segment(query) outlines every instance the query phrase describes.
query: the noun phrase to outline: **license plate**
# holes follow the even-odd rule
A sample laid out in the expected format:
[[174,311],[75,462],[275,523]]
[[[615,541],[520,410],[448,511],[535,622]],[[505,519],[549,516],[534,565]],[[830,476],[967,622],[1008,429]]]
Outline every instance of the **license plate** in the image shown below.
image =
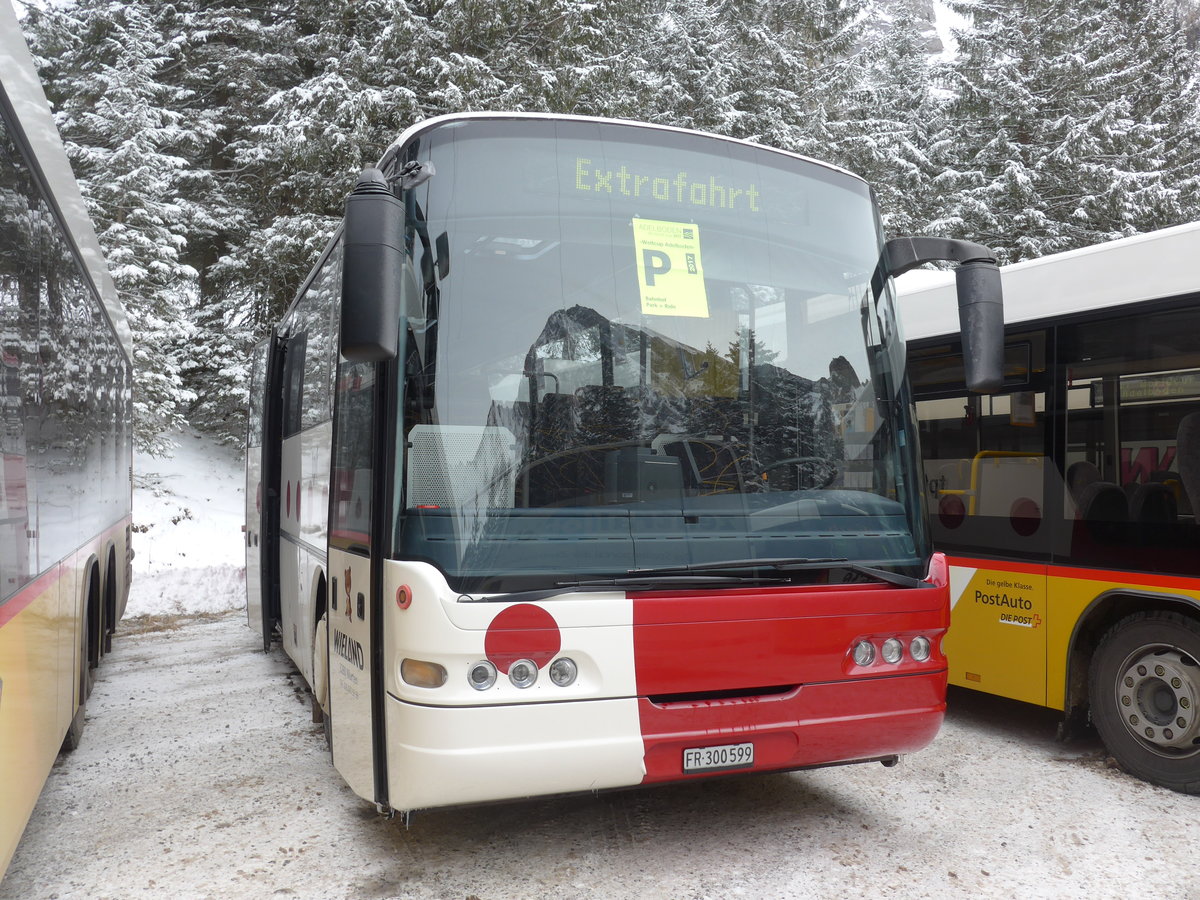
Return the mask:
[[688,773],[753,767],[754,761],[754,745],[750,743],[743,743],[684,749],[683,754],[683,772]]

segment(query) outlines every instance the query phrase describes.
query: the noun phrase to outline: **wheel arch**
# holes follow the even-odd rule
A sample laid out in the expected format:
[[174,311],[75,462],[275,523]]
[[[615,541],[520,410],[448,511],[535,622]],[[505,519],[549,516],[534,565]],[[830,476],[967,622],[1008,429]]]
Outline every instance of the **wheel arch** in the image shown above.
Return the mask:
[[1185,595],[1157,592],[1123,587],[1105,591],[1095,597],[1075,622],[1068,646],[1064,691],[1064,713],[1068,727],[1085,723],[1088,717],[1088,683],[1091,660],[1104,635],[1118,622],[1133,613],[1161,611],[1177,612],[1200,621],[1200,601]]

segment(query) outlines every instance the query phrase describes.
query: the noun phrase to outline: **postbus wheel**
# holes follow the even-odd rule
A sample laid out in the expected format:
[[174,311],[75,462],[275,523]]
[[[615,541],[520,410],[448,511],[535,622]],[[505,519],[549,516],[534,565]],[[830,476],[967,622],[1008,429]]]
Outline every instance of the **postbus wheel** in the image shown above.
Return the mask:
[[90,638],[90,628],[86,626],[89,619],[85,614],[84,621],[85,626],[82,630],[80,649],[79,692],[79,702],[63,740],[60,750],[69,752],[75,750],[81,742],[85,723],[87,700],[91,693],[96,673],[88,658],[88,650]]
[[1110,753],[1125,770],[1147,781],[1187,794],[1200,794],[1200,622],[1175,612],[1155,611],[1139,613],[1122,619],[1107,632],[1092,658],[1089,681],[1089,696],[1092,719]]

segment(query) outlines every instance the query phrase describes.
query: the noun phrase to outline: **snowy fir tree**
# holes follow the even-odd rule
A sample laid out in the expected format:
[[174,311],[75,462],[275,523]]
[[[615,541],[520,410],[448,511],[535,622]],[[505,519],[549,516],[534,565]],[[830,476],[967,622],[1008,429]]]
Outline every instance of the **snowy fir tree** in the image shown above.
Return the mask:
[[258,172],[240,165],[238,150],[255,141],[253,130],[261,121],[264,104],[274,93],[298,80],[300,74],[290,47],[295,43],[293,22],[285,7],[267,2],[247,7],[231,2],[177,3],[158,7],[161,35],[173,61],[162,76],[177,89],[181,111],[190,124],[189,141],[180,149],[189,162],[178,178],[179,199],[185,215],[188,242],[183,259],[197,271],[195,301],[189,312],[194,327],[191,351],[182,362],[181,376],[194,397],[186,413],[193,426],[224,432],[240,442],[248,394],[245,379],[245,360],[265,324],[256,318],[260,304],[220,265],[235,247],[244,243],[263,213],[258,209],[262,187]]
[[58,124],[137,341],[134,350],[134,435],[139,447],[153,454],[167,453],[175,446],[171,435],[184,421],[184,412],[193,395],[185,387],[179,370],[191,337],[191,325],[184,312],[195,289],[195,270],[181,259],[188,240],[177,189],[178,174],[187,164],[178,153],[189,125],[178,107],[177,92],[161,80],[167,62],[155,24],[142,8],[101,0],[85,0],[77,5],[49,8],[34,13],[30,21],[33,50],[42,60],[47,95],[56,108]]
[[947,130],[938,155],[945,168],[936,180],[945,200],[936,230],[967,235],[998,250],[1003,261],[1015,261],[1100,242],[1196,217],[1194,163],[1198,145],[1195,61],[1186,48],[1174,4],[1166,0],[1002,0],[956,0],[951,5],[973,22],[959,37],[959,56],[943,73],[953,97],[947,108]]
[[63,0],[27,11],[24,24],[137,336],[138,443],[161,452],[183,419],[239,442],[243,434],[248,350],[278,320],[336,227],[354,180],[406,127],[430,116],[464,110],[528,110],[624,117],[746,138],[843,165],[875,185],[888,233],[941,233],[989,243],[1011,261],[1197,218],[1200,202],[1195,0],[948,0],[965,19],[956,60],[930,66],[930,10],[919,0],[293,0],[243,5],[227,0]]
[[893,12],[870,21],[859,53],[860,64],[855,85],[845,95],[840,118],[827,124],[830,158],[863,177],[875,187],[885,227],[890,236],[922,233],[938,210],[933,181],[936,171],[931,155],[941,128],[942,107],[933,91],[924,22],[904,3]]

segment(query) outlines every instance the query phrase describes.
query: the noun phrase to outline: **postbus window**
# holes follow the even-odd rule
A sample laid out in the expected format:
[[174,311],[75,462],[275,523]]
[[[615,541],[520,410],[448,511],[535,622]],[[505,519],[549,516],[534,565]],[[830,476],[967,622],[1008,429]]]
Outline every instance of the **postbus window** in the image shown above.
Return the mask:
[[23,585],[35,571],[29,522],[36,502],[35,485],[29,468],[27,428],[35,427],[41,418],[38,406],[39,362],[35,349],[38,337],[38,298],[40,294],[40,248],[37,236],[46,226],[37,191],[19,150],[9,136],[5,121],[0,118],[0,192],[6,200],[0,207],[0,364],[0,463],[4,465],[0,506],[0,599],[6,598]]
[[969,550],[973,547],[1020,556],[1042,557],[1049,552],[1049,537],[1043,525],[1046,513],[1047,443],[1044,331],[1010,337],[1005,349],[1005,392],[992,395],[969,394],[962,385],[962,362],[956,346],[935,347],[914,355],[911,372],[918,391],[917,410],[922,445],[926,502],[930,510],[935,545]]
[[1162,571],[1189,571],[1194,568],[1194,531],[1200,475],[1200,448],[1193,448],[1187,439],[1188,423],[1200,422],[1200,314],[1193,310],[1171,310],[1069,326],[1060,330],[1061,376],[1066,383],[1065,518],[1076,521],[1068,553],[1081,562],[1102,560],[1105,547],[1119,546],[1146,557],[1143,564]]

